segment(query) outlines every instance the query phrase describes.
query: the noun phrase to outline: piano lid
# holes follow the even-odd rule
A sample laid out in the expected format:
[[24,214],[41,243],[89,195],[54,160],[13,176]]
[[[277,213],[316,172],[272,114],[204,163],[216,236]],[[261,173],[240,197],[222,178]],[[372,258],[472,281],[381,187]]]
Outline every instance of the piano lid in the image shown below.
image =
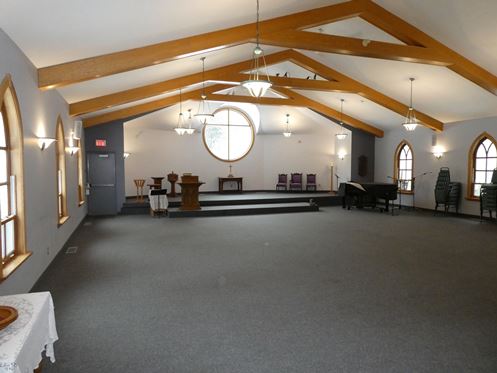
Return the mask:
[[366,190],[361,184],[353,182],[346,182],[346,184],[348,184],[362,191],[366,192]]

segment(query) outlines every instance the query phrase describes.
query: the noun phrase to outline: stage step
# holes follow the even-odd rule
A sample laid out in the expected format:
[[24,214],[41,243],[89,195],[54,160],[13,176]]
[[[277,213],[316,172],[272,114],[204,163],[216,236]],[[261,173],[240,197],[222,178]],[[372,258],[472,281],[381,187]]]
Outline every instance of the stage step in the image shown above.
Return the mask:
[[[300,202],[309,204],[310,200],[320,206],[334,206],[341,205],[341,197],[319,193],[315,195],[310,194],[300,195],[297,193],[288,194],[282,193],[276,196],[273,194],[268,196],[263,193],[252,193],[249,195],[233,195],[228,198],[224,196],[214,199],[204,199],[206,196],[201,194],[200,203],[202,207],[225,206],[235,206],[269,204],[287,204]],[[133,199],[129,198],[122,206],[121,214],[149,214],[149,205],[148,200],[141,202],[137,202]],[[178,208],[180,205],[179,197],[169,201],[169,209]]]
[[202,210],[188,211],[183,211],[178,208],[170,208],[168,214],[170,218],[191,217],[225,216],[244,215],[276,214],[281,213],[312,212],[319,211],[319,205],[312,205],[306,202],[294,202],[292,203],[278,203],[242,205],[208,206],[202,207]]

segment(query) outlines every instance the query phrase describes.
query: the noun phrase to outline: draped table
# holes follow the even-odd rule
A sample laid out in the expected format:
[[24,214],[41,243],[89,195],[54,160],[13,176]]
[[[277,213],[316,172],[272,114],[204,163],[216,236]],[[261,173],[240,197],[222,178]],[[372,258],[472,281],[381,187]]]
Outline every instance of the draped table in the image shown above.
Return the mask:
[[38,293],[34,293],[4,296],[0,296],[0,305],[11,306],[18,310],[18,318],[4,329],[0,331],[0,373],[32,373],[38,366],[42,358],[42,352],[45,351],[46,356],[50,358],[51,362],[55,362],[53,343],[58,340],[55,321],[54,307],[52,298],[50,292],[42,292]]

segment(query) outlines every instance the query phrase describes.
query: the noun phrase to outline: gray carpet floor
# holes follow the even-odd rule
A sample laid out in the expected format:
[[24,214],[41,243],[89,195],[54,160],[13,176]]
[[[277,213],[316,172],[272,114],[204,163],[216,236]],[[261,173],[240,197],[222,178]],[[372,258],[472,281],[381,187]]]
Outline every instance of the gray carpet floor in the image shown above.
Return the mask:
[[435,217],[426,213],[410,213],[394,216],[368,211],[348,211],[333,206],[316,213],[234,217],[178,219],[156,219],[145,216],[123,216],[90,220],[77,231],[68,244],[80,247],[77,254],[59,254],[33,291],[52,291],[60,340],[55,345],[57,363],[43,363],[43,373],[116,372],[226,373],[245,372],[263,373],[360,372],[497,372],[497,224],[453,217]]

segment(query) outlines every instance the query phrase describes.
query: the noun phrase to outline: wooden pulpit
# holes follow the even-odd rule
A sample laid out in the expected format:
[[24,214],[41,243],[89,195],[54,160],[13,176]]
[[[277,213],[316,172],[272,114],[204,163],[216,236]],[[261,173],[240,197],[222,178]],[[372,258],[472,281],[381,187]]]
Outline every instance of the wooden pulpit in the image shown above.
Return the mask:
[[204,183],[198,181],[198,176],[188,175],[184,174],[181,178],[181,182],[177,184],[181,185],[181,203],[180,210],[186,211],[197,210],[201,209],[198,196],[199,196],[199,187]]

